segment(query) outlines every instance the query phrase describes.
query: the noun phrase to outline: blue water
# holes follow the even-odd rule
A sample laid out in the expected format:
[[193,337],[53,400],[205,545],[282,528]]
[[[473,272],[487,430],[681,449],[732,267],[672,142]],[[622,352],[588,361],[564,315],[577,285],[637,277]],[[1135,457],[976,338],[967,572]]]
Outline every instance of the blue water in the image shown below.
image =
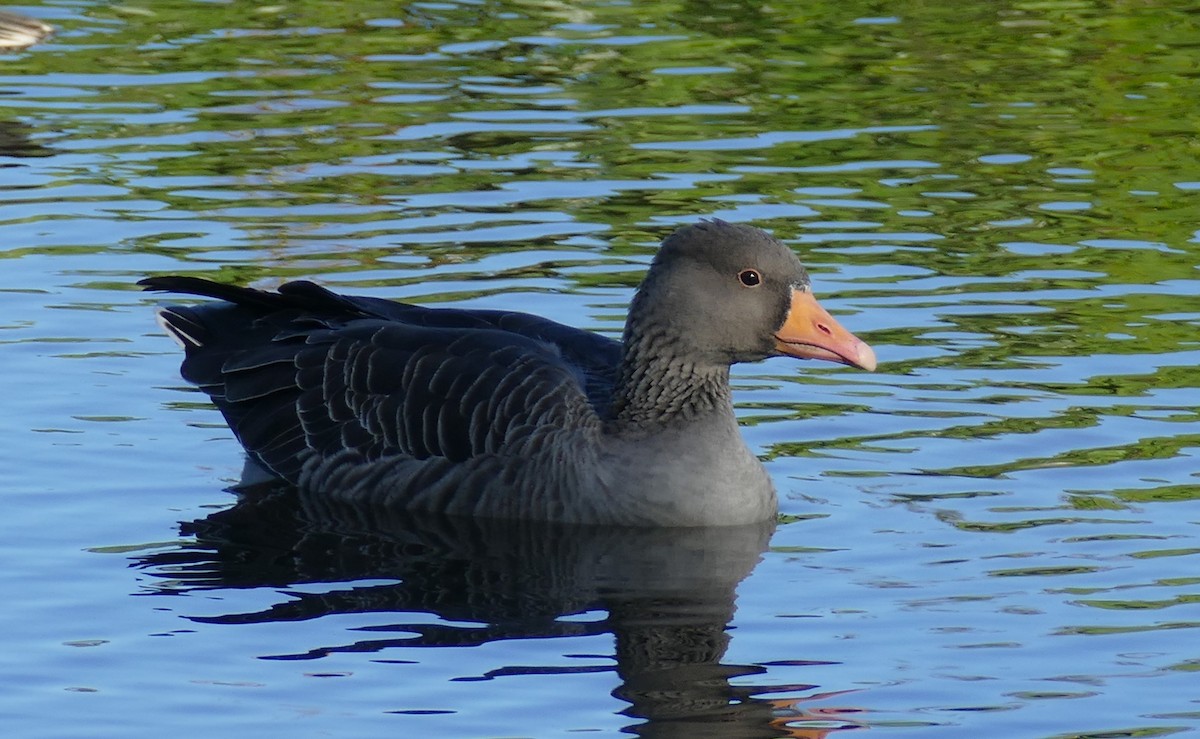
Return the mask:
[[[540,737],[628,731],[653,736],[816,736],[867,729],[892,736],[1096,737],[1189,734],[1200,730],[1200,411],[1200,250],[1196,220],[1194,15],[1156,4],[927,5],[891,18],[866,2],[760,7],[436,3],[262,6],[179,2],[137,7],[76,3],[24,8],[61,28],[50,42],[0,58],[0,360],[2,370],[0,470],[0,723],[9,737],[206,735]],[[778,359],[736,370],[738,414],[780,489],[782,517],[775,531],[625,533],[471,528],[320,512],[281,494],[258,507],[232,508],[243,456],[217,412],[178,376],[178,351],[152,322],[159,299],[132,286],[144,275],[183,272],[266,287],[303,275],[345,291],[441,304],[520,309],[613,334],[658,239],[704,215],[769,227],[809,264],[821,302],[878,351],[876,374]]]

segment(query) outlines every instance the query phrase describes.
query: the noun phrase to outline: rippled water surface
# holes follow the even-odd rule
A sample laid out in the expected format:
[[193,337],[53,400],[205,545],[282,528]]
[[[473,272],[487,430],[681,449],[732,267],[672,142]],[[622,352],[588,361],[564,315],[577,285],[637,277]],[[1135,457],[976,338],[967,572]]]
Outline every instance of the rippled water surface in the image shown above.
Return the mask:
[[[0,359],[3,375],[0,517],[0,712],[7,737],[162,736],[166,735],[543,737],[627,731],[653,736],[820,736],[861,731],[908,737],[1145,737],[1200,731],[1200,279],[1199,14],[1159,0],[1107,2],[872,3],[358,2],[96,4],[68,1],[23,9],[59,26],[51,41],[0,57]],[[233,509],[242,455],[216,410],[178,377],[178,353],[151,320],[158,299],[132,286],[143,275],[181,272],[266,287],[302,275],[346,291],[442,304],[522,309],[605,332],[619,332],[627,302],[660,237],[705,215],[767,227],[802,255],[825,305],[879,352],[876,374],[776,359],[736,370],[737,402],[747,439],[767,462],[782,497],[777,528],[718,532],[589,532],[361,519],[277,494]]]

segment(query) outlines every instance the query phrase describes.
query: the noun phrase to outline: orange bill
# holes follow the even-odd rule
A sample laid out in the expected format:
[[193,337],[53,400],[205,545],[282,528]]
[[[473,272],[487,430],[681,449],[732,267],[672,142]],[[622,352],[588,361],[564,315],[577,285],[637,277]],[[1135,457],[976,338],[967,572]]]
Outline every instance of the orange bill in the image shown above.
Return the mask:
[[841,326],[816,300],[810,292],[792,289],[790,308],[783,325],[775,333],[777,351],[784,355],[806,359],[818,359],[841,363],[872,371],[877,367],[877,361],[872,348]]

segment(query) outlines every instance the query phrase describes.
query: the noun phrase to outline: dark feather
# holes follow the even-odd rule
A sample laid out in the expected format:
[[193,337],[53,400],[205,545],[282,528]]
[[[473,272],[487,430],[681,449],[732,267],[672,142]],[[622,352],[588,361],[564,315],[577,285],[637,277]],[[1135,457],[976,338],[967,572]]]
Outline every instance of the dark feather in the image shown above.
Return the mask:
[[340,296],[309,282],[286,283],[275,293],[220,284],[192,277],[166,277],[141,280],[142,287],[214,298],[225,302],[195,306],[173,306],[160,312],[163,323],[186,347],[183,375],[206,391],[254,459],[281,477],[296,482],[307,459],[349,453],[366,462],[389,456],[458,461],[520,443],[541,426],[596,421],[607,414],[620,347],[618,342],[534,316],[514,312],[432,309],[368,297]]

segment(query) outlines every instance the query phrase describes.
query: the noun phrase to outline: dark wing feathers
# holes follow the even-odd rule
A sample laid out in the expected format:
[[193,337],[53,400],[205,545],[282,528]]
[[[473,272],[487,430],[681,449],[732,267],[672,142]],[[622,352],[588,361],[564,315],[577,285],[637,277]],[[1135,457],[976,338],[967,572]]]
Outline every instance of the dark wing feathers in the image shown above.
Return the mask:
[[286,479],[297,481],[305,460],[315,454],[324,458],[348,452],[364,462],[398,454],[418,459],[437,457],[458,461],[522,444],[540,427],[595,423],[606,412],[620,347],[615,341],[523,313],[432,309],[368,297],[341,296],[308,282],[286,283],[275,293],[225,285],[187,276],[143,279],[144,287],[210,297],[226,302],[164,308],[160,320],[187,350],[182,374],[209,394],[245,447],[259,462]]
[[340,295],[308,281],[295,281],[283,284],[276,293],[222,284],[199,278],[181,276],[143,278],[138,284],[147,289],[208,297],[255,309],[261,314],[288,310],[297,311],[292,325],[276,326],[277,339],[308,335],[322,315],[349,317],[377,318],[413,326],[447,329],[496,329],[553,345],[561,355],[563,362],[577,374],[593,406],[603,415],[607,413],[620,355],[620,344],[613,339],[565,325],[538,316],[514,311],[434,309],[374,297]]

